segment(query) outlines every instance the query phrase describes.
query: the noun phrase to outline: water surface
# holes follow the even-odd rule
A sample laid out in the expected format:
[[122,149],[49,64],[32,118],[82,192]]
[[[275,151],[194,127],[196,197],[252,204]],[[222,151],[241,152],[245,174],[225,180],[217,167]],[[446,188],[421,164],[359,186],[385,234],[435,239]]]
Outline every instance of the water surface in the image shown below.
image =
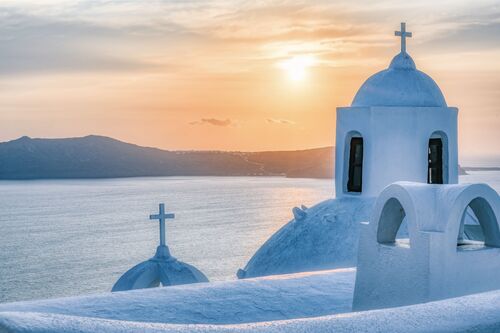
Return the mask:
[[108,291],[121,274],[136,264],[153,256],[159,241],[158,223],[148,219],[149,214],[157,212],[159,202],[165,202],[167,211],[176,213],[176,219],[167,221],[167,239],[172,254],[181,260],[194,265],[206,274],[211,281],[234,279],[237,269],[243,266],[264,241],[292,217],[291,208],[300,204],[310,205],[332,197],[333,187],[331,180],[294,179],[263,177],[158,177],[154,178],[138,178],[79,180],[1,181],[0,220],[0,302],[65,296]]
[[[0,181],[0,302],[68,296],[109,291],[118,277],[132,266],[153,256],[158,242],[158,222],[148,220],[148,215],[157,211],[159,202],[165,202],[167,211],[176,213],[176,219],[167,221],[167,238],[171,253],[179,259],[194,265],[204,272],[211,281],[234,279],[238,268],[243,267],[256,250],[277,230],[292,218],[291,208],[303,204],[310,206],[333,196],[333,180],[295,179],[266,177],[157,177],[153,178],[138,178],[82,180]],[[460,178],[460,182],[483,182],[500,191],[500,172],[473,172]]]

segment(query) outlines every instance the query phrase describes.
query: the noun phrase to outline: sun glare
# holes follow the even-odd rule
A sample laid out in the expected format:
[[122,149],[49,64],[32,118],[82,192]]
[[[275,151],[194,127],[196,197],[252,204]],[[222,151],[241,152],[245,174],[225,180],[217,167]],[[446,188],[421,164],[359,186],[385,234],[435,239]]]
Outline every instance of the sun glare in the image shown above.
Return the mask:
[[280,65],[287,73],[290,79],[294,81],[299,81],[303,80],[306,76],[308,68],[314,64],[314,58],[311,56],[306,56],[302,55],[300,56],[296,56],[285,61]]

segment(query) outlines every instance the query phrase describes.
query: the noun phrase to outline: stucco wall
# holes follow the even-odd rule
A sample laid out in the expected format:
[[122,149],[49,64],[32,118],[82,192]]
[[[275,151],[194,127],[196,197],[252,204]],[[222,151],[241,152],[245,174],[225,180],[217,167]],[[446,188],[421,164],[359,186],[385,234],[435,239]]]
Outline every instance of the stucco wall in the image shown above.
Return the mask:
[[[428,143],[433,133],[438,132],[445,133],[447,137],[447,178],[449,184],[458,183],[457,129],[457,116],[458,110],[454,108],[416,107],[346,107],[337,109],[335,185],[337,197],[348,195],[358,195],[376,197],[385,186],[397,181],[427,182],[428,152]],[[353,131],[362,134],[364,142],[363,175],[363,189],[361,194],[353,193],[346,193],[348,158],[348,139]]]
[[[353,310],[362,310],[407,305],[491,290],[500,288],[500,226],[499,222],[500,210],[500,199],[497,193],[486,184],[429,185],[419,183],[399,182],[386,187],[378,198],[369,222],[362,225],[358,255],[358,265],[353,304]],[[457,246],[457,240],[464,211],[473,200],[481,200],[475,211],[485,235],[485,245]],[[393,218],[399,210],[403,211],[408,226],[409,242],[395,241],[396,232],[402,219]],[[395,199],[401,204],[389,206],[396,210],[395,214],[384,214],[386,208]]]

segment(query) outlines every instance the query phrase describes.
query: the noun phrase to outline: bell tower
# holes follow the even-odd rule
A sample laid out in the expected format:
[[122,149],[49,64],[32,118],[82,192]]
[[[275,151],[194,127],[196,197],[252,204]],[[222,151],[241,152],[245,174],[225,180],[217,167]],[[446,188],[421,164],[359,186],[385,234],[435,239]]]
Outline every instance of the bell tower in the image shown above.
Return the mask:
[[388,185],[397,181],[408,181],[437,184],[458,184],[457,108],[448,106],[440,89],[432,78],[416,68],[414,61],[406,51],[406,38],[412,37],[412,33],[406,31],[406,24],[401,22],[401,30],[394,33],[401,38],[401,51],[392,60],[388,68],[369,77],[356,94],[350,107],[337,107],[336,138],[336,158],[335,175],[336,197],[351,196],[360,196],[375,197]]

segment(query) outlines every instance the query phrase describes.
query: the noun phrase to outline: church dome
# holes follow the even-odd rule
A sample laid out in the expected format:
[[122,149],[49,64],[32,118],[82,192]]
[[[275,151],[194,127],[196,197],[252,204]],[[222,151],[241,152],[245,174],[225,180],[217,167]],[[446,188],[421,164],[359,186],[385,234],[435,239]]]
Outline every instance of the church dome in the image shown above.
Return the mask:
[[164,245],[160,245],[157,249],[156,256],[133,267],[121,276],[112,289],[113,292],[147,288],[162,286],[166,286],[204,282],[208,282],[207,277],[201,272],[193,266],[180,261],[170,255],[168,247]]
[[417,69],[413,60],[406,52],[401,52],[393,58],[388,69],[379,72],[368,78],[358,91],[351,105],[351,106],[356,107],[387,106],[420,107],[446,107],[447,105],[444,97],[439,87],[431,77]]
[[166,286],[204,282],[208,282],[207,277],[200,271],[193,266],[180,261],[171,255],[168,246],[166,245],[165,230],[165,220],[175,218],[175,214],[165,212],[165,208],[163,202],[159,206],[159,214],[150,215],[150,220],[159,220],[160,224],[160,244],[157,248],[155,256],[148,260],[140,263],[130,269],[121,276],[112,288],[112,292],[136,289],[151,288],[160,286]]

